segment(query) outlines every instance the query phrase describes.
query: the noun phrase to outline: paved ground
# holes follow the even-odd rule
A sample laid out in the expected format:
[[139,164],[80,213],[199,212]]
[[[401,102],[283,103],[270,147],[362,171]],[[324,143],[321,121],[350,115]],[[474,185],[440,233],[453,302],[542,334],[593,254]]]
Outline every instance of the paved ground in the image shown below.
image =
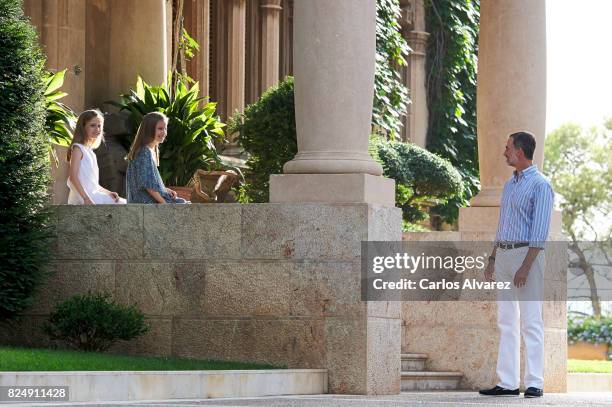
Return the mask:
[[246,406],[287,407],[348,407],[352,406],[363,407],[448,407],[453,406],[462,407],[477,406],[475,407],[490,406],[498,407],[519,405],[524,406],[602,407],[612,407],[612,393],[583,393],[561,394],[546,394],[542,399],[526,399],[522,397],[510,397],[496,398],[480,396],[473,392],[421,392],[417,393],[406,393],[396,396],[342,396],[332,395],[310,396],[268,397],[257,398],[167,401],[96,403],[82,403],[58,404],[54,403],[34,404],[19,404],[20,407],[28,405],[37,406],[100,406],[109,407],[113,406],[156,407],[168,406],[173,407],[241,407]]

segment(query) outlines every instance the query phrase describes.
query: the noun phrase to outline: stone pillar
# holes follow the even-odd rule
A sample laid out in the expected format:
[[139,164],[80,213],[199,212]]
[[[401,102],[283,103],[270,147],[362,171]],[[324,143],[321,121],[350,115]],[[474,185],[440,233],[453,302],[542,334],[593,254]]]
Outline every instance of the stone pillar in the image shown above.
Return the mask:
[[283,79],[287,76],[293,75],[293,18],[294,0],[283,0],[282,7],[281,29],[280,44],[280,78]]
[[[535,134],[537,144],[534,162],[542,169],[545,132],[546,95],[546,25],[545,0],[481,0],[481,7],[477,101],[478,145],[482,190],[472,201],[472,207],[460,209],[459,228],[462,240],[493,241],[499,217],[499,208],[503,185],[511,175],[513,169],[507,165],[503,153],[509,134],[523,129]],[[545,391],[556,392],[566,392],[566,362],[567,358],[566,303],[562,301],[544,301],[545,361]],[[484,303],[476,307],[466,306],[470,311],[483,312],[478,321],[490,321],[479,326],[473,324],[473,318],[461,317],[461,312],[455,322],[461,327],[470,324],[470,332],[479,340],[465,345],[496,350],[498,331],[489,323],[496,320],[494,304]],[[558,284],[558,276],[564,276],[567,268],[566,250],[558,244],[551,249],[547,248],[547,269],[544,275],[546,288]],[[480,369],[473,370],[474,363],[467,368],[472,369],[467,376],[476,375],[475,380],[467,382],[470,387],[495,383],[495,360],[491,359]],[[561,212],[554,211],[551,221],[549,240],[557,241],[561,239]],[[462,334],[463,328],[458,328],[457,337],[468,337]]]
[[246,15],[246,0],[226,0],[227,14],[227,41],[226,48],[228,56],[226,71],[227,69],[226,96],[227,117],[231,117],[235,111],[244,111],[245,89],[245,37]]
[[184,4],[185,27],[187,31],[200,45],[200,49],[187,64],[188,71],[191,77],[198,81],[200,86],[200,96],[209,96],[210,48],[210,0],[186,0]]
[[368,138],[370,133],[374,82],[375,56],[375,31],[376,9],[375,0],[297,0],[295,4],[294,45],[296,122],[298,143],[298,155],[284,166],[284,175],[272,176],[270,182],[270,202],[374,202],[394,206],[394,181],[380,177],[383,168],[368,155]]
[[542,169],[545,132],[546,106],[546,27],[545,0],[482,0],[481,5],[481,17],[479,51],[477,103],[478,125],[478,145],[482,191],[472,200],[472,207],[498,207],[504,182],[510,177],[512,169],[506,163],[502,155],[509,134],[522,130],[531,131],[536,137],[537,145],[534,162]]
[[402,0],[400,4],[402,8],[402,16],[401,23],[403,36],[407,41],[411,51],[407,58],[408,65],[402,68],[402,76],[404,84],[408,88],[411,102],[407,108],[407,113],[403,120],[404,126],[401,133],[402,140],[411,142],[421,147],[425,148],[428,125],[428,113],[426,79],[426,58],[427,42],[429,35],[425,30],[425,13],[424,0]]
[[[225,110],[221,112],[223,117],[227,119],[231,117],[237,112],[243,112],[245,105],[245,88],[246,82],[245,78],[246,52],[245,33],[246,35],[246,0],[223,0],[224,4],[223,6],[225,13],[225,37],[226,41],[222,50],[226,56],[226,66],[219,68],[226,71],[223,92],[221,96],[224,100],[224,106]],[[234,156],[239,156],[243,150],[236,144],[235,136],[228,136],[229,145],[223,151],[223,155]]]
[[429,34],[423,31],[411,31],[407,36],[408,43],[412,50],[408,58],[408,65],[407,69],[409,77],[409,85],[411,104],[409,105],[406,120],[406,126],[407,138],[415,144],[424,148],[426,147],[428,126],[428,110],[426,80],[426,56],[427,42]]
[[127,2],[123,0],[111,0],[110,28],[108,34],[108,39],[110,46],[109,64],[111,68],[107,91],[108,97],[114,99],[121,93],[125,93],[135,86],[138,74],[148,83],[157,86],[166,82],[168,74],[168,65],[169,47],[167,33],[167,12],[165,0],[131,0]]
[[261,49],[261,85],[260,92],[262,93],[279,82],[280,32],[280,12],[282,11],[281,0],[261,0],[262,17],[261,24],[261,32],[262,36]]
[[84,109],[85,83],[86,76],[84,72],[86,43],[85,36],[85,2],[78,0],[25,0],[24,5],[24,11],[26,15],[30,16],[39,33],[39,41],[46,55],[46,68],[53,71],[60,71],[66,69],[65,81],[62,90],[69,95],[61,101],[78,112]]

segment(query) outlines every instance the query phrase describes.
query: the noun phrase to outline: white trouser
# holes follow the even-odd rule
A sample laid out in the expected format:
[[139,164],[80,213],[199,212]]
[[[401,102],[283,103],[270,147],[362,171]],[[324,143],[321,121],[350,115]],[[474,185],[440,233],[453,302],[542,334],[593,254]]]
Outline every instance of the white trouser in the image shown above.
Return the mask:
[[500,336],[497,366],[497,373],[500,380],[498,385],[507,389],[518,389],[520,382],[520,339],[521,333],[525,346],[525,371],[524,382],[526,388],[531,387],[543,389],[544,342],[544,335],[542,313],[543,273],[545,262],[544,251],[539,253],[530,270],[525,286],[518,288],[513,285],[514,276],[520,267],[529,249],[527,246],[522,248],[504,250],[499,247],[496,252],[495,271],[495,279],[499,282],[511,282],[512,290],[498,290],[497,300],[498,312],[497,319]]

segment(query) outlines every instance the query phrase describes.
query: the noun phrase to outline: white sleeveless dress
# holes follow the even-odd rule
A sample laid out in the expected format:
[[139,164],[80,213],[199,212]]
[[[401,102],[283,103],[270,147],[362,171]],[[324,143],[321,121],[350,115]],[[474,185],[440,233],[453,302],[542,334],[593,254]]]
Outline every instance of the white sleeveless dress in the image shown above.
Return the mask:
[[[116,203],[111,196],[101,190],[99,183],[99,171],[96,156],[92,148],[81,144],[75,143],[72,148],[78,148],[83,152],[83,157],[80,163],[78,178],[83,188],[94,204],[126,204],[126,200],[121,198]],[[84,205],[84,201],[68,177],[67,184],[70,190],[68,198],[68,204],[75,205]]]

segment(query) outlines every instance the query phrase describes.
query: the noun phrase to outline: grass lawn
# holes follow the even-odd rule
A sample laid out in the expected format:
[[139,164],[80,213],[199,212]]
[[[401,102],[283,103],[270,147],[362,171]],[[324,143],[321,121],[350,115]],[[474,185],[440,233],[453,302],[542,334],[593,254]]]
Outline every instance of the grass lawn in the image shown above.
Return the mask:
[[249,370],[278,368],[270,365],[260,365],[248,363],[213,361],[187,359],[156,357],[121,356],[102,353],[59,350],[0,347],[0,371],[106,371],[129,370],[140,371],[163,370]]
[[612,373],[612,361],[588,360],[584,360],[568,359],[568,372],[573,373]]

